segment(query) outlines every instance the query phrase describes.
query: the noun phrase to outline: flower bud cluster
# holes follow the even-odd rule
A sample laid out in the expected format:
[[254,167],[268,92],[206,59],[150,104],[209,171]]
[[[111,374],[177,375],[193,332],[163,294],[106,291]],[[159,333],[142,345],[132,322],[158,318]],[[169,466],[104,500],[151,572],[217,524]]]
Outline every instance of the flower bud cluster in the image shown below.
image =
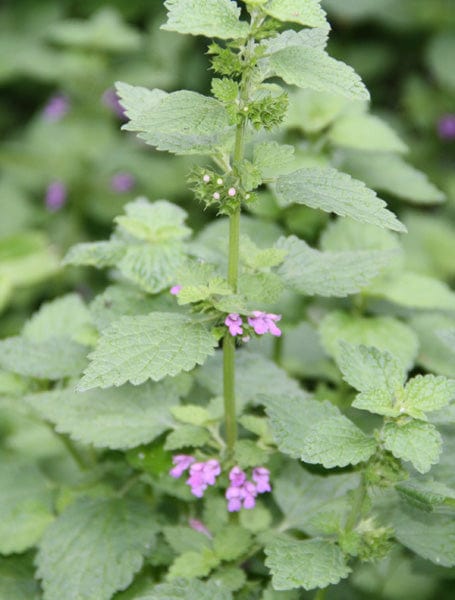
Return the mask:
[[241,201],[249,201],[252,195],[244,192],[239,185],[238,179],[232,176],[226,177],[221,176],[215,172],[207,169],[195,168],[190,176],[189,181],[191,187],[197,199],[204,203],[207,206],[215,205],[219,207],[219,212],[225,214],[231,214],[239,205]]
[[197,462],[193,456],[187,455],[177,455],[172,458],[174,466],[169,473],[173,478],[179,478],[183,473],[189,469],[189,477],[186,482],[190,486],[192,495],[201,498],[209,485],[215,485],[217,476],[221,473],[221,468],[219,463],[216,459],[211,459],[205,462]]

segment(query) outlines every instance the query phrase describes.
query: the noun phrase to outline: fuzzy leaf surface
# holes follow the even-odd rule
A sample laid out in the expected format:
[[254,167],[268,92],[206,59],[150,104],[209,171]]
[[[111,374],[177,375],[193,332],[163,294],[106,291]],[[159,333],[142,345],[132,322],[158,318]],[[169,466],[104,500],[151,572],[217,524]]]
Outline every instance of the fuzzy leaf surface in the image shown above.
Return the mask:
[[91,361],[78,387],[80,392],[96,387],[119,386],[128,381],[136,386],[150,379],[158,381],[169,375],[174,376],[183,371],[189,371],[197,364],[202,364],[209,355],[213,354],[216,340],[210,331],[201,324],[195,322],[188,316],[175,313],[164,313],[156,312],[148,315],[122,318],[103,331],[95,351],[90,355]]
[[264,12],[278,20],[284,22],[291,22],[310,27],[327,27],[326,14],[320,5],[322,0],[307,0],[303,2],[300,0],[270,0],[263,7]]
[[185,388],[179,385],[179,378],[157,383],[149,382],[139,387],[127,384],[119,388],[111,388],[107,390],[95,390],[80,394],[72,389],[56,390],[29,395],[26,399],[28,404],[45,419],[54,423],[58,432],[69,434],[72,438],[86,444],[114,449],[125,449],[148,443],[173,426],[173,420],[170,409],[177,404],[181,395],[185,393]]
[[69,265],[92,266],[98,268],[103,268],[115,265],[122,257],[125,251],[125,245],[123,242],[110,240],[110,241],[91,242],[76,244],[70,248],[63,261],[63,265]]
[[396,458],[400,458],[406,461],[410,461],[417,470],[421,473],[425,473],[430,470],[432,465],[437,464],[442,447],[442,439],[439,433],[433,425],[422,421],[412,420],[402,424],[393,422],[385,424],[383,436],[384,447],[390,451]]
[[142,566],[144,557],[154,542],[157,527],[147,504],[126,499],[82,499],[69,506],[47,530],[41,542],[37,556],[38,576],[42,581],[45,600],[78,600],[92,598],[95,589],[97,600],[109,600],[116,591],[126,588],[131,582],[135,574]]
[[197,579],[176,579],[170,583],[165,583],[157,585],[152,592],[137,598],[137,600],[228,600],[232,600],[232,596],[231,592],[225,589],[221,588],[215,583],[211,581],[201,581]]
[[268,543],[265,548],[266,558],[265,564],[271,571],[274,590],[287,590],[302,587],[307,590],[338,583],[342,579],[347,577],[351,570],[346,563],[341,549],[332,542],[321,539],[315,539],[300,541],[289,538],[280,537]]
[[307,398],[279,397],[266,396],[264,399],[272,433],[280,450],[286,454],[312,464],[321,464],[327,468],[342,467],[351,464],[357,464],[368,459],[375,450],[375,441],[366,435],[346,417],[340,413],[338,408],[326,401],[322,402]]
[[170,31],[175,31],[182,34],[201,35],[211,38],[232,39],[245,37],[248,33],[249,27],[247,23],[239,20],[240,14],[240,9],[234,0],[166,0],[165,5],[168,11],[168,21],[160,28]]
[[291,46],[274,53],[269,57],[269,65],[272,73],[291,85],[295,85],[304,89],[311,89],[357,100],[369,100],[369,93],[361,79],[353,69],[344,63],[336,60],[320,49],[302,46]]
[[403,404],[407,409],[408,414],[421,419],[421,413],[434,411],[446,407],[455,397],[455,380],[430,374],[425,376],[419,375],[409,380],[405,387]]
[[279,199],[285,206],[291,203],[303,204],[312,208],[318,209],[341,216],[349,217],[360,222],[367,223],[396,231],[406,231],[405,225],[401,224],[395,215],[385,208],[387,204],[378,197],[374,191],[366,187],[364,183],[332,168],[316,169],[304,168],[289,174],[280,176],[276,186],[276,192]]
[[329,133],[329,139],[336,145],[350,147],[367,151],[396,152],[401,153],[406,152],[408,148],[391,127],[384,121],[378,117],[370,114],[348,114],[336,120]]
[[312,248],[304,241],[294,236],[279,239],[277,247],[286,250],[288,254],[279,268],[278,273],[286,284],[302,294],[311,295],[342,297],[357,293],[371,282],[378,274],[393,258],[393,252],[385,251],[360,251],[322,252]]
[[186,212],[178,206],[165,200],[159,200],[154,202],[150,202],[144,197],[139,197],[133,202],[128,203],[125,207],[125,215],[118,216],[115,220],[121,229],[138,239],[153,243],[162,242],[173,241],[187,237],[192,231],[183,224],[188,216]]
[[177,154],[203,154],[210,153],[212,149],[227,140],[232,130],[229,121],[229,116],[223,105],[215,99],[190,91],[183,90],[167,94],[159,90],[148,90],[144,88],[139,88],[123,83],[117,83],[117,89],[130,121],[122,127],[129,131],[138,132],[138,136],[159,150],[164,150]]

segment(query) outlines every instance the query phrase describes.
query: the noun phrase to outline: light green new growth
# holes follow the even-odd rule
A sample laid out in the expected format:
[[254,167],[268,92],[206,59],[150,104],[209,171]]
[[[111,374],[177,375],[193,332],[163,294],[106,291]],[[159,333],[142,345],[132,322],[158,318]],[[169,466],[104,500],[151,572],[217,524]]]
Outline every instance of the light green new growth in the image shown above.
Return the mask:
[[321,0],[270,0],[263,5],[264,12],[278,20],[284,22],[291,22],[310,27],[328,27],[325,11],[320,6]]

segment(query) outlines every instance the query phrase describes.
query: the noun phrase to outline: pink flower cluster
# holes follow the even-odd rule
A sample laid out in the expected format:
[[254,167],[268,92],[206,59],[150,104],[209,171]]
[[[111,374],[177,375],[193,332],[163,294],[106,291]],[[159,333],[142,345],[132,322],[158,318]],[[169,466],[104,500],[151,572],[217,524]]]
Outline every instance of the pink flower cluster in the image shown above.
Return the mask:
[[173,457],[174,467],[170,470],[170,475],[175,478],[179,478],[185,471],[189,469],[189,477],[186,482],[191,487],[191,493],[197,497],[201,498],[208,486],[216,484],[216,478],[221,472],[221,468],[219,463],[216,459],[211,459],[205,462],[197,462],[194,457],[187,455],[177,455]]
[[[228,504],[228,512],[237,512],[243,508],[248,509],[254,508],[257,495],[272,491],[269,479],[270,475],[269,470],[263,467],[255,467],[252,472],[252,481],[247,480],[246,473],[236,466],[231,469],[229,476],[230,484],[225,493]],[[174,466],[169,473],[172,477],[177,478],[181,477],[185,471],[189,470],[189,476],[186,482],[191,487],[191,493],[200,499],[209,485],[214,485],[221,472],[220,463],[214,459],[198,463],[192,455],[174,455],[172,460]]]
[[[253,316],[248,317],[248,324],[254,331],[258,335],[262,335],[266,333],[270,333],[274,336],[281,336],[281,331],[275,323],[281,320],[281,315],[271,313],[267,313],[259,311],[253,311]],[[243,335],[244,331],[243,329],[244,323],[242,317],[236,313],[230,313],[226,318],[224,323],[228,327],[229,331],[232,336]]]
[[256,501],[256,495],[272,491],[269,479],[270,474],[269,470],[263,467],[257,467],[253,469],[252,477],[253,482],[247,480],[246,473],[237,466],[232,468],[229,474],[230,484],[226,491],[225,496],[228,501],[228,512],[239,512],[241,508],[250,509],[254,508]]

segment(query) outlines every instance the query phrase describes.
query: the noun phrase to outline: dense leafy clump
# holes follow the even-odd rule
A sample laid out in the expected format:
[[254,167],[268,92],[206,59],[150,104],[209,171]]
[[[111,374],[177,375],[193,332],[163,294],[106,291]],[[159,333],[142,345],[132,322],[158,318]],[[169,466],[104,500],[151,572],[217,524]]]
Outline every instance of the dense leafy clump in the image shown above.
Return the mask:
[[[359,2],[301,0],[166,0],[151,47],[111,9],[101,10],[89,20],[56,21],[49,29],[49,55],[58,67],[51,44],[72,49],[61,71],[72,81],[95,80],[109,62],[118,82],[106,100],[121,121],[126,148],[115,152],[117,133],[93,113],[82,131],[67,96],[59,95],[46,106],[42,118],[72,155],[73,179],[49,181],[45,203],[47,212],[61,214],[70,195],[95,187],[84,209],[94,222],[109,222],[110,235],[98,227],[99,241],[75,231],[63,260],[66,294],[40,304],[39,310],[0,341],[0,508],[0,597],[15,600],[295,599],[314,589],[317,596],[385,598],[450,598],[444,584],[455,564],[455,481],[452,467],[455,448],[455,305],[452,226],[436,213],[408,212],[399,201],[438,207],[446,196],[404,157],[410,147],[383,116],[370,113],[367,85],[352,67],[327,53],[330,26],[323,6],[348,22],[362,14]],[[0,304],[7,305],[14,292],[50,279],[60,268],[55,249],[41,235],[31,231],[0,240]],[[170,74],[187,47],[178,34],[206,37],[212,83],[181,90]],[[453,38],[448,34],[434,40],[427,57],[442,85],[453,87],[453,75],[440,65],[438,55],[454,51]],[[394,14],[388,1],[365,3],[365,14],[404,22],[411,9],[408,1]],[[88,163],[109,174],[109,186],[97,184]],[[155,61],[155,77],[147,78],[148,63],[141,56],[148,51]],[[91,282],[91,289],[75,294],[75,281]],[[30,136],[41,149],[40,123]],[[123,64],[112,59],[116,54],[136,56]],[[448,117],[438,128],[450,138]],[[56,166],[61,150],[53,147]],[[68,130],[57,125],[68,118]]]

